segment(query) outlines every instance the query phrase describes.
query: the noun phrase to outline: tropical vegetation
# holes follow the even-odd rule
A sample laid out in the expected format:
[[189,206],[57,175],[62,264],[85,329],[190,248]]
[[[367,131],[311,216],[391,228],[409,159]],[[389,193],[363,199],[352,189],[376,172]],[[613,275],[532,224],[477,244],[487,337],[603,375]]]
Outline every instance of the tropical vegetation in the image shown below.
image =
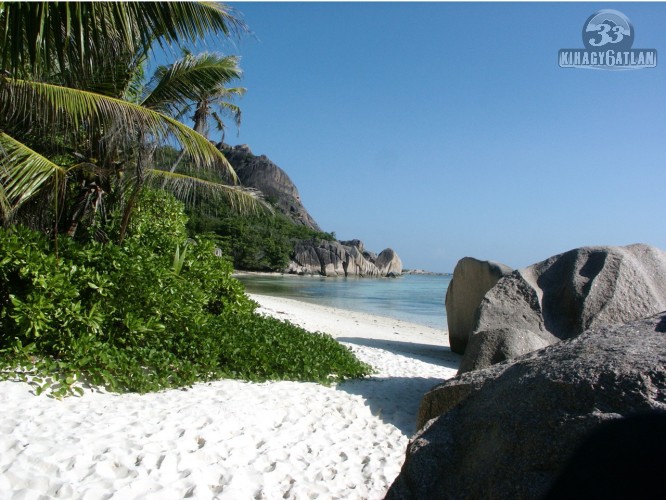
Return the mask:
[[219,247],[231,258],[235,269],[251,271],[280,272],[287,268],[294,252],[295,245],[301,240],[335,240],[335,234],[314,230],[302,224],[298,224],[275,208],[273,214],[244,214],[230,209],[222,202],[206,201],[187,210],[189,218],[188,227],[190,234],[214,234]]
[[[258,215],[268,206],[253,191],[237,186],[235,174],[223,155],[205,136],[211,122],[222,128],[224,111],[239,123],[241,110],[232,101],[245,90],[229,85],[241,76],[237,58],[211,53],[194,55],[184,50],[175,62],[158,67],[151,78],[144,77],[148,61],[158,49],[171,50],[209,35],[228,36],[246,28],[227,6],[202,2],[2,2],[0,8],[0,219],[4,228],[0,232],[0,365],[6,378],[22,373],[41,389],[48,386],[58,395],[67,393],[80,378],[116,390],[147,391],[226,376],[259,379],[333,380],[366,374],[369,368],[329,337],[309,334],[294,326],[252,314],[255,306],[244,294],[241,285],[231,277],[231,265],[209,237],[187,238],[184,208],[173,196],[191,202],[195,193],[204,192],[208,199],[224,198],[234,211]],[[194,129],[179,121],[192,117]],[[162,153],[177,150],[177,157]]]
[[[54,231],[63,230],[73,235],[82,220],[100,217],[115,210],[120,218],[115,239],[122,241],[139,193],[147,185],[158,183],[184,198],[196,187],[205,187],[209,193],[223,194],[241,208],[257,208],[256,194],[233,185],[235,174],[221,152],[201,134],[177,120],[194,105],[211,102],[211,92],[219,92],[227,82],[241,77],[237,59],[210,54],[186,55],[167,67],[159,67],[151,79],[144,78],[145,64],[155,47],[195,40],[209,32],[226,34],[243,26],[224,6],[197,2],[177,3],[130,3],[59,3],[3,3],[0,12],[0,35],[2,42],[0,97],[0,146],[4,151],[0,205],[5,224],[16,218],[47,229],[54,219]],[[191,176],[176,175],[169,166],[155,164],[155,151],[163,144],[178,144],[193,170],[221,170],[230,182],[213,184]],[[95,230],[99,236],[104,230],[103,224]],[[26,206],[39,195],[39,203]],[[205,125],[205,117],[196,123]]]
[[226,377],[254,380],[280,379],[305,380],[327,383],[368,374],[369,367],[358,361],[349,350],[327,335],[309,333],[291,324],[253,314],[256,304],[248,299],[241,284],[231,277],[232,267],[228,259],[216,257],[214,241],[199,237],[188,240],[182,203],[162,191],[146,190],[142,194],[123,246],[92,241],[82,244],[70,238],[61,238],[57,257],[54,241],[42,233],[18,226],[0,232],[0,369],[5,377],[21,377],[32,382],[38,392],[48,387],[56,396],[82,390],[74,383],[83,381],[115,390],[143,392]]

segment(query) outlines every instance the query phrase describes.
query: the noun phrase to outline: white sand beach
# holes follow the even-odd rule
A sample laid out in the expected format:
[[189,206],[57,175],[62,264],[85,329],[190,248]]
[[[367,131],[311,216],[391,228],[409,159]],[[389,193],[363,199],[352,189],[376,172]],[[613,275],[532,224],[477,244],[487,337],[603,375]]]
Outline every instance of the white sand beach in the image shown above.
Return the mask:
[[34,395],[29,384],[0,381],[0,499],[80,498],[85,499],[181,498],[260,499],[377,499],[382,498],[401,468],[409,436],[413,435],[419,400],[430,387],[455,375],[460,357],[450,352],[446,332],[391,319],[314,305],[283,298],[251,295],[261,305],[260,312],[288,320],[312,331],[325,331],[352,348],[359,358],[373,365],[378,372],[369,378],[326,387],[317,384],[290,382],[249,383],[227,379],[183,389],[143,395],[132,394],[120,395],[90,390],[83,396],[58,400]]

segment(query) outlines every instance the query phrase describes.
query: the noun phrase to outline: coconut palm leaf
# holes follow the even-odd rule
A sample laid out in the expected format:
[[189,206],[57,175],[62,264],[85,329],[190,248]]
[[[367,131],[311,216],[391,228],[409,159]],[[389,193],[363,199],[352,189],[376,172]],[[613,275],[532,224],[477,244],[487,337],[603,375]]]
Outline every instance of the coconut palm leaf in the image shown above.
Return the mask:
[[[220,108],[223,113],[231,115],[234,118],[235,126],[240,129],[242,114],[241,108],[237,105],[222,99],[229,99],[226,95],[217,94],[214,104]],[[214,112],[210,114],[215,122],[218,130],[223,130],[225,127],[218,113]],[[230,91],[224,94],[232,95],[233,91],[240,90],[244,93],[245,89],[225,89]]]
[[150,135],[158,142],[164,142],[175,139],[193,160],[195,166],[205,168],[223,168],[237,183],[237,178],[232,167],[221,152],[204,137],[185,125],[166,115],[133,103],[83,90],[38,82],[7,78],[0,83],[0,108],[8,111],[1,121],[11,121],[13,116],[20,120],[27,120],[31,122],[59,124],[62,128],[68,127],[74,131],[84,126],[91,127],[109,128],[113,124],[121,124],[125,132],[128,145],[136,139],[137,134]]
[[221,197],[227,200],[232,208],[242,213],[257,213],[261,211],[273,212],[272,207],[264,200],[263,195],[259,190],[236,185],[229,185],[172,172],[154,169],[150,169],[147,173],[146,182],[158,188],[169,190],[176,197],[189,204],[196,203],[197,196],[210,197]]
[[1,2],[0,7],[0,69],[8,71],[14,76],[25,75],[27,70],[32,74],[44,70],[51,73],[57,68],[76,67],[83,69],[86,62],[99,61],[99,56],[108,53],[110,48],[121,48],[131,53],[147,53],[155,40],[165,49],[175,43],[200,40],[207,34],[227,35],[244,31],[246,27],[230,7],[215,2]]
[[218,89],[230,81],[241,77],[242,73],[238,65],[238,58],[233,56],[222,56],[211,52],[195,55],[188,54],[169,66],[162,66],[157,69],[153,77],[150,92],[143,101],[141,105],[175,115],[183,108],[200,99],[202,95],[207,95],[211,93],[211,89]]
[[65,169],[29,148],[12,137],[0,131],[0,203],[3,219],[7,220],[17,209],[43,187],[45,183],[54,180],[64,187]]

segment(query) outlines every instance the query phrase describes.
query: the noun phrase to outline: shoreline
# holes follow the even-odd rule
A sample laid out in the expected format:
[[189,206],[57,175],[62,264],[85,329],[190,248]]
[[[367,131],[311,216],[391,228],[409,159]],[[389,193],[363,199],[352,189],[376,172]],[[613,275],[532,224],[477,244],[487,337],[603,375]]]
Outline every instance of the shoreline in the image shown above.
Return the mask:
[[260,306],[257,312],[269,315],[282,320],[287,320],[309,331],[320,331],[328,334],[342,342],[388,349],[396,353],[411,354],[433,357],[446,356],[450,351],[448,331],[420,324],[378,315],[317,304],[296,299],[251,293],[245,293]]
[[290,299],[318,306],[325,306],[418,324],[446,332],[447,322],[444,302],[449,279],[445,276],[407,276],[391,279],[371,279],[358,277],[348,278],[343,277],[329,278],[318,276],[303,276],[284,274],[258,273],[246,273],[234,275],[243,284],[247,295],[255,294]]
[[[347,276],[326,276],[319,274],[301,274],[276,271],[257,271],[237,270],[235,269],[232,274],[232,278],[238,275],[259,276],[287,276],[304,277],[327,278],[347,278]],[[409,269],[404,271],[398,276],[390,277],[392,279],[403,276],[433,276],[450,277],[454,274],[450,272],[437,272],[427,271],[420,269]],[[367,279],[379,279],[390,278],[386,276],[367,277],[362,276],[352,276],[352,278]]]
[[30,385],[20,382],[0,381],[0,403],[4,410],[0,436],[0,498],[35,498],[44,497],[153,499],[190,497],[199,499],[274,498],[312,498],[382,499],[403,465],[409,437],[414,433],[418,408],[423,395],[432,387],[456,374],[461,357],[450,352],[446,332],[397,320],[281,298],[251,295],[260,305],[258,313],[288,319],[309,329],[331,334],[376,370],[372,376],[327,387],[313,383],[284,381],[253,383],[236,380],[219,380],[186,388],[139,395],[86,391],[84,396],[57,400],[35,395]]

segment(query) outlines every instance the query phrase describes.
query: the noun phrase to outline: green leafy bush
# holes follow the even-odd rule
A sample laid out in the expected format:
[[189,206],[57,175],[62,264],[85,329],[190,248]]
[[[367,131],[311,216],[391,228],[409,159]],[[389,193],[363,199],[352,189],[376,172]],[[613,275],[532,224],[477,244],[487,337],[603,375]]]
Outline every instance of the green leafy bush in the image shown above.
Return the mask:
[[348,350],[329,335],[310,333],[292,324],[272,318],[255,315],[235,315],[224,318],[225,330],[227,334],[222,337],[219,353],[220,361],[230,376],[256,381],[267,380],[291,380],[314,381],[324,383],[341,381],[347,378],[363,377],[371,372],[370,367],[359,362]]
[[[223,377],[237,377],[251,380],[286,379],[324,382],[365,375],[371,369],[357,360],[350,351],[328,336],[311,334],[295,326],[253,314],[256,305],[245,294],[242,284],[231,277],[232,265],[228,260],[215,256],[216,244],[207,238],[196,238],[188,243],[186,255],[180,254],[178,272],[174,272],[174,251],[185,244],[184,219],[181,208],[173,204],[173,211],[150,214],[150,210],[143,211],[145,218],[136,222],[135,231],[122,246],[92,242],[81,244],[67,238],[60,238],[57,257],[54,244],[42,234],[20,227],[0,231],[0,367],[7,378],[29,369],[34,374],[47,375],[58,384],[51,389],[57,396],[69,392],[74,381],[81,378],[116,391],[145,392]],[[159,206],[174,201],[150,195],[141,201]],[[34,379],[40,388],[45,387],[47,378]]]
[[149,189],[144,189],[141,194],[140,201],[132,215],[129,228],[129,238],[158,253],[172,253],[177,246],[182,244],[187,238],[186,226],[188,219],[184,212],[184,204],[164,191]]

